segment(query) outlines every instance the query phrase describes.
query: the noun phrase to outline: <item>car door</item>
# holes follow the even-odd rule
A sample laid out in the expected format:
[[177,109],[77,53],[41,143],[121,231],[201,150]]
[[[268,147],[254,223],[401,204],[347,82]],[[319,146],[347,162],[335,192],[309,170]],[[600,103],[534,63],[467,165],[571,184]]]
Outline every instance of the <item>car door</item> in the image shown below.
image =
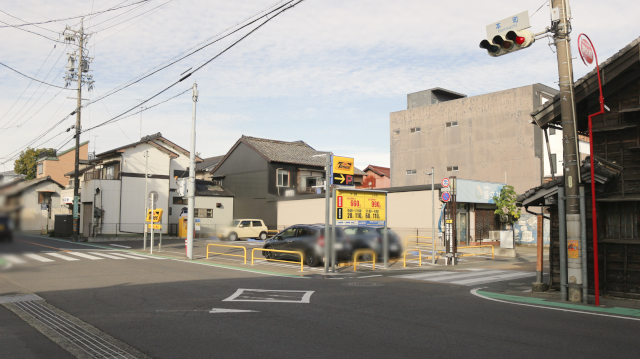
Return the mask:
[[[290,227],[281,232],[275,237],[275,241],[273,241],[272,248],[280,250],[289,250],[290,245],[296,234],[297,229],[294,225],[294,227]],[[274,252],[275,256],[279,258],[288,257],[287,253],[282,253]]]
[[262,222],[258,220],[253,220],[252,223],[252,227],[251,227],[253,238],[259,238],[259,236],[262,230]]
[[[310,249],[311,249],[315,241],[316,234],[316,230],[312,228],[304,226],[305,227],[298,227],[296,235],[288,244],[288,250],[298,252],[305,253]],[[293,260],[300,260],[300,256],[293,254],[289,254]]]
[[251,221],[247,220],[244,220],[239,223],[237,230],[238,236],[240,238],[251,238],[252,236],[251,225]]

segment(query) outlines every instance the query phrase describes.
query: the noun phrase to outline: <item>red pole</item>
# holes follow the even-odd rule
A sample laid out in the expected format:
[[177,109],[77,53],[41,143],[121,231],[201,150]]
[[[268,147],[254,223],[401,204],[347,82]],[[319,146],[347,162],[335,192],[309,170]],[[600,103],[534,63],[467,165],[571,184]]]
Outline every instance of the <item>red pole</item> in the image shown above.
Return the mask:
[[578,40],[579,47],[580,45],[580,37],[583,36],[589,41],[595,57],[599,88],[600,96],[599,94],[600,111],[589,116],[588,117],[588,121],[590,145],[590,161],[592,208],[592,228],[593,244],[594,266],[594,273],[595,305],[599,307],[599,276],[598,255],[597,232],[597,213],[596,208],[595,185],[594,162],[593,133],[592,135],[592,117],[599,115],[604,114],[604,103],[598,59],[597,58],[597,54],[593,45],[587,35],[581,33]]

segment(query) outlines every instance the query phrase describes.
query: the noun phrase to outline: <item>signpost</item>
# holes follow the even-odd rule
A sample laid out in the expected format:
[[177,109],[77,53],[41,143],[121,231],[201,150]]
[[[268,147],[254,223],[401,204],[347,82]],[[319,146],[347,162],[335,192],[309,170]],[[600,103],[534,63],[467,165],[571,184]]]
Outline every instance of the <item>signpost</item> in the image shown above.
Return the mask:
[[449,192],[443,192],[441,196],[441,201],[444,202],[449,202],[451,200],[451,196]]
[[[599,307],[599,279],[597,233],[597,221],[596,200],[594,166],[594,155],[592,127],[592,117],[605,114],[605,108],[602,89],[601,79],[597,54],[593,45],[588,36],[584,34],[579,34],[578,41],[579,52],[585,65],[591,64],[595,58],[598,82],[600,96],[599,94],[600,111],[588,116],[588,122],[590,145],[591,194],[592,204],[592,223],[594,271],[595,305]],[[582,280],[586,283],[587,279],[585,276]],[[583,260],[586,262],[586,256]]]
[[[443,189],[442,187],[441,201],[447,204],[445,208],[445,233],[444,233],[446,257],[445,262],[446,265],[455,265],[457,252],[456,225],[456,197],[457,185],[455,176],[450,178],[444,178],[442,181]],[[445,183],[448,187],[444,187]]]
[[[162,217],[163,209],[154,209],[157,202],[159,196],[156,191],[150,191],[149,194],[149,200],[151,203],[151,209],[147,213],[147,219],[146,217],[147,222],[151,222],[151,237],[150,236],[151,245],[150,252],[153,253],[154,241],[154,233],[156,228],[155,222],[160,222]],[[160,233],[160,242],[161,238],[162,233]],[[145,248],[146,246],[146,238],[145,240]],[[161,247],[161,241],[160,243],[160,249]]]
[[332,185],[349,186],[354,186],[353,178],[355,166],[354,165],[354,159],[345,157],[332,156],[331,173],[331,177],[330,175]]
[[441,182],[441,186],[444,188],[445,188],[449,187],[450,182],[449,178],[443,178]]
[[497,35],[504,35],[510,31],[517,31],[526,29],[531,27],[529,20],[528,11],[522,12],[493,23],[486,26],[487,38],[490,39]]
[[[335,242],[335,230],[335,225],[359,225],[380,227],[384,227],[383,234],[383,249],[384,267],[388,269],[388,253],[389,245],[388,240],[387,217],[387,193],[383,191],[369,190],[354,190],[334,189],[334,202],[333,231],[332,241]],[[335,262],[335,251],[334,252],[334,264]],[[335,244],[334,242],[333,247],[335,250]]]

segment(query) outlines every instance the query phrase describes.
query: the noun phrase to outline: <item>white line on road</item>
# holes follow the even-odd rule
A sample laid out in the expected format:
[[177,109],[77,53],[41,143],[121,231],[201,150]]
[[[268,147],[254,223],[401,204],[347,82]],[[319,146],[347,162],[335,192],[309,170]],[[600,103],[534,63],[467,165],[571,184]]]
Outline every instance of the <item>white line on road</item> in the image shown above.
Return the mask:
[[101,260],[105,258],[102,258],[90,255],[84,253],[74,252],[66,252],[69,254],[84,258],[92,260]]
[[127,248],[129,249],[133,247],[130,247],[122,245],[112,244],[108,244],[111,246],[119,247],[123,248]]
[[356,277],[360,279],[366,278],[379,277],[384,275],[369,275],[371,276],[366,276]]
[[493,282],[502,281],[509,279],[529,277],[535,276],[537,274],[533,272],[518,272],[514,273],[510,273],[488,276],[486,277],[469,279],[449,282],[452,284],[463,285],[476,285]]
[[43,262],[52,262],[55,261],[50,259],[34,254],[30,253],[26,253],[25,256],[38,261]]
[[63,255],[58,253],[45,253],[48,255],[65,260],[70,261],[75,261],[79,260],[79,259],[66,256]]
[[213,308],[208,312],[211,313],[233,313],[252,312],[256,312],[258,311],[250,310],[245,310],[231,309],[217,308]]
[[96,252],[90,252],[88,253],[92,254],[105,257],[107,258],[120,260],[124,260],[126,258],[116,257],[118,256],[113,256],[108,254]]
[[141,257],[147,259],[152,259],[165,260],[166,258],[154,256],[155,255],[150,255],[133,252],[128,251],[127,254]]
[[140,256],[134,256],[118,252],[110,252],[109,254],[117,256],[121,256],[127,258],[143,260],[145,260],[147,259]]

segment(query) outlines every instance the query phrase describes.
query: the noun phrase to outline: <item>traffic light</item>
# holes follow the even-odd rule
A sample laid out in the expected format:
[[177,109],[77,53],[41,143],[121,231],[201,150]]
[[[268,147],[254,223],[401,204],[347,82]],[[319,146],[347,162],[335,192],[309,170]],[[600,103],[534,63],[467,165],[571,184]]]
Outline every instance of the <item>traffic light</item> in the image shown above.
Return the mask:
[[509,31],[504,37],[501,35],[497,35],[493,37],[492,41],[486,40],[487,39],[481,41],[479,47],[487,50],[488,54],[493,57],[501,56],[511,52],[517,51],[521,49],[529,47],[535,40],[533,33],[528,30],[522,30],[518,31]]

